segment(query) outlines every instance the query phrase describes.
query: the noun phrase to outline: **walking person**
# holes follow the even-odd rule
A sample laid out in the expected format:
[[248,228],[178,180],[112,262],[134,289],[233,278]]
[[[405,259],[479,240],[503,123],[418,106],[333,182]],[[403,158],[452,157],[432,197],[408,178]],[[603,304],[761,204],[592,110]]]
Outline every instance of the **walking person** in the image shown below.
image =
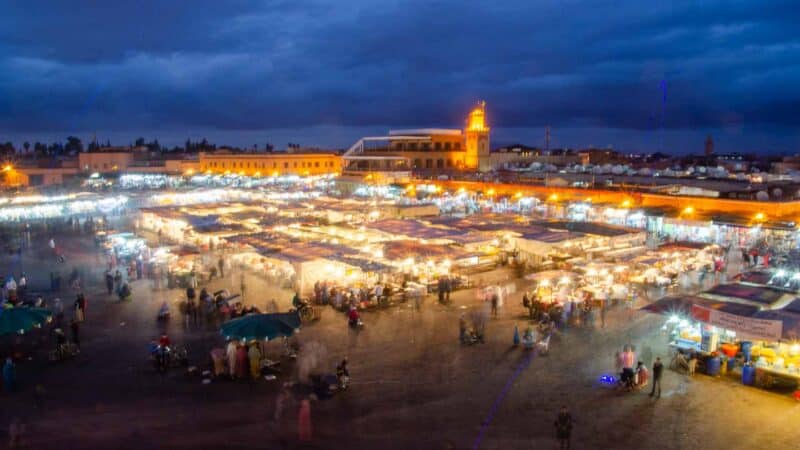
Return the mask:
[[573,420],[571,415],[565,406],[563,406],[558,414],[554,425],[556,429],[556,436],[559,441],[560,449],[569,449],[570,447],[571,432],[573,427]]
[[240,284],[242,301],[243,300],[245,299],[246,286],[245,281],[245,276],[246,275],[242,274]]
[[298,437],[301,442],[307,442],[311,441],[312,437],[311,412],[310,405],[310,400],[306,398],[301,401],[298,413],[298,420],[297,424],[298,428]]
[[497,293],[493,293],[491,297],[491,313],[492,317],[497,317],[499,298],[498,294]]
[[196,295],[196,291],[194,286],[190,285],[186,290],[187,301],[185,314],[186,324],[193,323],[197,324],[197,305],[195,301]]
[[656,388],[657,386],[658,393],[656,397],[657,399],[660,398],[661,392],[661,381],[663,370],[663,365],[660,358],[661,357],[657,357],[653,366],[652,375],[653,382],[653,386],[650,394],[650,398],[654,396],[656,392]]
[[244,340],[237,345],[236,352],[236,377],[240,379],[244,379],[248,376],[249,368],[249,357],[246,345],[245,346]]
[[44,413],[45,404],[46,390],[42,384],[36,384],[34,391],[34,403],[36,407],[40,414]]
[[82,323],[85,319],[85,312],[87,305],[87,301],[83,293],[78,293],[75,303],[75,320]]
[[27,278],[25,273],[23,272],[20,277],[19,281],[17,284],[17,295],[20,300],[20,301],[24,301],[27,287]]
[[288,389],[284,386],[281,390],[276,397],[273,419],[277,423],[281,418],[287,402],[290,397]]
[[258,379],[261,372],[261,363],[262,353],[259,346],[256,342],[252,342],[248,351],[248,356],[250,368],[250,374],[253,379]]
[[218,261],[218,266],[220,277],[223,278],[225,277],[225,272],[224,270],[225,262],[223,257],[220,257]]
[[230,340],[227,345],[226,350],[226,356],[228,364],[229,375],[231,379],[234,379],[236,375],[236,368],[237,352],[236,343],[234,340]]
[[72,342],[75,346],[77,351],[80,351],[80,342],[79,331],[80,325],[78,321],[73,319],[70,324]]
[[114,284],[114,276],[112,275],[110,271],[107,271],[105,275],[105,281],[108,295],[112,295],[113,294]]
[[22,448],[22,438],[24,434],[25,430],[25,425],[21,423],[20,418],[14,418],[9,426],[9,432],[8,430],[9,440],[9,448]]
[[116,270],[113,280],[114,282],[114,288],[115,292],[119,292],[120,289],[122,284],[123,278],[120,270]]
[[7,357],[2,371],[3,379],[3,387],[6,393],[10,393],[16,391],[16,367],[11,357]]

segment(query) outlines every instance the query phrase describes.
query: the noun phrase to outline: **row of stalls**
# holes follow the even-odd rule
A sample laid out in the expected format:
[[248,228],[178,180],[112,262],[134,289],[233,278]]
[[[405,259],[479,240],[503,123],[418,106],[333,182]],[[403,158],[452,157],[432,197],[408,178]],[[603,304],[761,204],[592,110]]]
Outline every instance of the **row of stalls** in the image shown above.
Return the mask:
[[740,282],[719,285],[695,295],[668,296],[643,308],[648,311],[666,315],[664,329],[670,336],[670,346],[676,356],[694,354],[702,362],[706,372],[715,376],[722,372],[741,374],[743,383],[767,388],[784,385],[794,389],[800,382],[800,300],[797,290],[769,285],[778,274],[776,270],[745,274]]
[[787,251],[798,246],[800,237],[795,223],[770,220],[766,213],[748,217],[722,214],[707,216],[699,214],[690,206],[680,209],[665,207],[651,207],[633,208],[628,205],[601,204],[589,202],[574,202],[566,205],[564,209],[564,218],[569,221],[606,223],[642,229],[664,240],[671,241],[694,242],[748,248],[761,245],[777,251]]

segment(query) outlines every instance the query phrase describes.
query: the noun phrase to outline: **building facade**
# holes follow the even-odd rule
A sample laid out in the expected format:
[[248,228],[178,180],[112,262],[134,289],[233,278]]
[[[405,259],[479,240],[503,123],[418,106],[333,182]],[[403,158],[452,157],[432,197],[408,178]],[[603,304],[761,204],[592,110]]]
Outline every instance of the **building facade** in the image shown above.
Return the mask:
[[[376,171],[389,172],[393,170],[407,170],[431,172],[441,172],[461,170],[486,170],[490,165],[490,129],[487,125],[486,119],[485,102],[482,102],[468,114],[464,129],[451,129],[431,128],[396,130],[389,131],[388,136],[366,137],[356,142],[344,155],[345,172],[351,175],[362,173],[366,175]],[[398,158],[404,161],[398,163]]]
[[299,153],[240,153],[221,150],[216,152],[201,152],[199,156],[199,171],[210,173],[225,173],[252,176],[308,175],[316,175],[336,173],[341,173],[342,159],[340,155],[331,152]]

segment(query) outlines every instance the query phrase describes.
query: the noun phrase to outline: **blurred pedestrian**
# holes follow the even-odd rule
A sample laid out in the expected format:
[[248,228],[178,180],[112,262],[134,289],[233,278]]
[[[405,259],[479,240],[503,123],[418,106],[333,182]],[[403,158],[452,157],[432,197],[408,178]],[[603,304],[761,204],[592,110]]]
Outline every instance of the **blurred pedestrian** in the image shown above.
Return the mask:
[[661,392],[661,381],[663,369],[663,365],[661,361],[660,357],[657,357],[655,362],[653,365],[652,375],[653,383],[652,389],[649,397],[654,397],[657,387],[658,393],[656,398],[660,398]]
[[225,267],[225,262],[223,257],[220,257],[218,261],[218,267],[219,269],[220,277],[224,278],[225,276],[224,265]]
[[236,377],[243,379],[247,377],[248,373],[249,365],[248,352],[246,347],[242,341],[236,348]]
[[2,371],[3,379],[3,386],[4,390],[8,393],[16,391],[17,384],[16,371],[16,367],[11,357],[7,357]]
[[70,324],[71,335],[72,341],[78,351],[80,350],[79,323],[77,320],[73,319]]
[[252,342],[248,351],[248,356],[250,367],[250,372],[251,376],[254,380],[258,378],[260,374],[261,362],[261,358],[262,356],[261,351],[256,341]]
[[298,437],[301,442],[306,442],[311,441],[312,437],[311,411],[310,400],[306,398],[301,401],[298,413],[298,420],[297,424],[298,428]]
[[79,293],[74,304],[75,319],[79,322],[84,322],[85,318],[85,313],[87,302],[84,293]]
[[25,273],[23,272],[20,277],[19,281],[17,284],[17,292],[18,298],[22,301],[24,301],[27,288],[27,278]]
[[53,305],[52,309],[55,317],[54,324],[55,327],[59,327],[62,325],[64,316],[64,308],[62,300],[59,298],[54,298]]
[[118,292],[122,284],[123,278],[120,270],[116,270],[115,273],[113,280],[114,282],[114,289],[117,293]]
[[499,300],[499,297],[497,293],[493,293],[491,296],[491,313],[492,317],[497,317],[497,312]]
[[34,402],[37,409],[39,410],[40,414],[44,414],[45,402],[46,390],[42,384],[37,384],[34,391]]
[[234,340],[230,340],[227,345],[226,350],[226,356],[228,363],[229,374],[231,379],[235,378],[236,372],[236,361],[237,351],[236,344]]
[[245,280],[245,275],[243,274],[242,273],[240,282],[241,294],[242,300],[246,299],[245,298],[246,287]]
[[573,420],[571,415],[565,406],[562,406],[554,424],[556,429],[556,435],[560,445],[560,449],[570,449],[570,443],[571,433],[573,426]]
[[114,290],[114,277],[111,273],[111,271],[107,271],[105,275],[105,281],[108,295],[112,295]]
[[273,420],[278,422],[281,418],[285,409],[286,404],[290,397],[288,389],[284,386],[281,390],[276,396],[275,407],[273,415]]
[[9,432],[8,430],[9,440],[9,448],[18,448],[22,447],[22,441],[25,430],[25,425],[21,423],[20,418],[14,418],[9,426]]

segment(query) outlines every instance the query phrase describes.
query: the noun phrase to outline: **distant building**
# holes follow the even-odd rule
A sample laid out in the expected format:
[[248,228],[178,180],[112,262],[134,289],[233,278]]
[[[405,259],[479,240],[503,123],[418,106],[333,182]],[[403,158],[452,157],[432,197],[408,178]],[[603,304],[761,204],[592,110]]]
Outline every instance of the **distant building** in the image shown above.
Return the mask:
[[333,152],[324,152],[302,153],[296,150],[292,153],[277,152],[271,153],[255,153],[235,152],[228,150],[219,150],[214,152],[200,152],[199,157],[199,168],[201,172],[237,174],[251,176],[294,175],[314,175],[336,173],[340,173],[342,164],[341,156]]
[[535,147],[531,147],[520,144],[509,145],[492,150],[490,157],[492,167],[496,169],[506,165],[529,165],[533,163],[539,163],[545,165],[553,165],[561,167],[569,165],[581,164],[582,165],[588,163],[588,157],[567,149],[556,149],[549,151],[545,151]]
[[441,172],[471,170],[490,170],[490,129],[487,124],[486,117],[485,102],[481,102],[468,115],[464,130],[455,129],[430,128],[395,130],[389,131],[388,136],[365,137],[356,142],[344,155],[344,173],[352,176],[367,175],[378,171],[389,178],[392,171],[409,172],[407,171]]
[[624,163],[627,162],[626,157],[618,152],[610,149],[587,148],[578,151],[578,153],[586,164],[598,165]]
[[714,143],[712,138],[711,135],[708,135],[705,141],[705,150],[704,152],[706,156],[710,156],[714,154]]
[[146,147],[110,147],[86,152],[80,152],[75,157],[22,160],[16,166],[9,169],[4,180],[4,185],[15,186],[38,186],[59,185],[82,179],[91,174],[110,175],[125,173],[145,173],[180,174],[199,169],[197,159],[180,155],[162,155],[154,156],[149,154]]

